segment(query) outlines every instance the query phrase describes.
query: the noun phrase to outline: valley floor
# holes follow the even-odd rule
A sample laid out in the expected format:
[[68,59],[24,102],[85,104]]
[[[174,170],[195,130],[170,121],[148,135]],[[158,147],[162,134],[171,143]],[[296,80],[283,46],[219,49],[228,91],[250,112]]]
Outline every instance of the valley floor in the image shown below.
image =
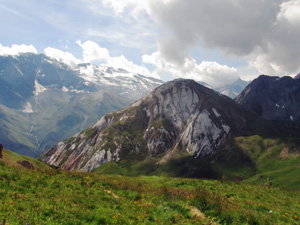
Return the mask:
[[5,224],[125,224],[300,224],[300,193],[262,185],[254,185],[224,181],[172,178],[153,176],[128,177],[116,175],[104,175],[93,173],[68,172],[46,168],[37,169],[38,165],[32,162],[36,169],[23,168],[4,158],[0,160],[0,223]]

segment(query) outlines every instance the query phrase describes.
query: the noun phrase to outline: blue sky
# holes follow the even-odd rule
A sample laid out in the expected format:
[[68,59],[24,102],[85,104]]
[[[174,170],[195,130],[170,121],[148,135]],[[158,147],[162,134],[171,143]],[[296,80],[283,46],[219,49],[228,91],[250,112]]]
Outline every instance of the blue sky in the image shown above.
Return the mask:
[[44,53],[72,65],[81,62],[90,62],[100,65],[104,64],[125,69],[166,80],[173,79],[180,77],[204,81],[214,86],[219,86],[233,82],[240,77],[247,80],[252,79],[261,74],[282,76],[286,75],[293,76],[300,72],[300,51],[298,41],[300,34],[300,0],[222,0],[183,0],[72,0],[0,0],[0,55],[18,54],[20,52],[33,52]]

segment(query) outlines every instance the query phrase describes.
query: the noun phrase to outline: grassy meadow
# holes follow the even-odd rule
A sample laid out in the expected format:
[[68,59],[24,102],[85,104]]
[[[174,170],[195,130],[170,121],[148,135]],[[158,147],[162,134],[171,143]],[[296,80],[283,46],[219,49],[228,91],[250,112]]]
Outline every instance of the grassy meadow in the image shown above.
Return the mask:
[[[154,176],[144,176],[132,177],[117,175],[107,175],[96,173],[68,172],[59,170],[54,170],[34,159],[16,154],[5,150],[3,159],[0,159],[0,224],[117,224],[300,224],[300,196],[298,191],[290,191],[274,187],[267,184],[254,184],[226,181],[176,178]],[[16,162],[25,160],[33,165],[35,169],[28,169]]]

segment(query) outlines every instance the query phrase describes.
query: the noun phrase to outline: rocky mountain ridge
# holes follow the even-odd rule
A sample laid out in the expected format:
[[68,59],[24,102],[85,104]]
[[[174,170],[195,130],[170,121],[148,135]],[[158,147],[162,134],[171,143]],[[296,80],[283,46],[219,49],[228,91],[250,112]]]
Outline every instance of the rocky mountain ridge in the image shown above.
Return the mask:
[[178,80],[168,82],[157,88],[148,95],[120,111],[108,114],[101,118],[95,125],[68,139],[57,144],[41,157],[43,161],[53,166],[68,170],[92,171],[103,164],[112,161],[121,161],[129,158],[133,161],[142,161],[151,158],[157,159],[157,163],[163,163],[180,155],[189,155],[195,158],[203,158],[212,156],[230,145],[233,136],[255,134],[255,123],[260,123],[260,119],[247,112],[231,99],[199,84],[192,80]]
[[248,85],[235,99],[236,102],[242,106],[247,110],[254,113],[263,118],[268,120],[289,121],[300,121],[300,79],[289,77],[277,77],[271,76],[261,75]]

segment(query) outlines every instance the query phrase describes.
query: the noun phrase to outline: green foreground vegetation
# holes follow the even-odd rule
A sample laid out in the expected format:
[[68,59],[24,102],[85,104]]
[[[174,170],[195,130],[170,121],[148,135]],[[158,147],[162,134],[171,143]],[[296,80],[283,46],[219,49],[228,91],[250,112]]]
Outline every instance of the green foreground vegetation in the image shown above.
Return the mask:
[[182,154],[174,158],[163,164],[160,164],[161,158],[153,156],[147,158],[143,160],[130,159],[117,162],[110,162],[102,165],[93,171],[102,174],[110,174],[130,176],[139,176],[143,175],[158,176],[166,176],[192,178],[207,178],[219,180],[226,180],[243,181],[243,183],[266,185],[270,185],[295,191],[300,190],[300,144],[298,139],[292,138],[264,138],[258,135],[244,137],[238,137],[233,140],[232,147],[219,152],[214,163],[210,163],[208,159],[198,159],[186,154]]
[[[4,158],[0,160],[0,224],[110,224],[300,224],[300,196],[298,191],[289,191],[271,186],[267,184],[261,185],[227,181],[175,178],[155,176],[146,176],[130,177],[118,175],[108,175],[96,173],[69,172],[52,169],[37,160],[28,157],[24,157],[5,150]],[[25,160],[33,165],[35,169],[29,169],[17,163]]]

